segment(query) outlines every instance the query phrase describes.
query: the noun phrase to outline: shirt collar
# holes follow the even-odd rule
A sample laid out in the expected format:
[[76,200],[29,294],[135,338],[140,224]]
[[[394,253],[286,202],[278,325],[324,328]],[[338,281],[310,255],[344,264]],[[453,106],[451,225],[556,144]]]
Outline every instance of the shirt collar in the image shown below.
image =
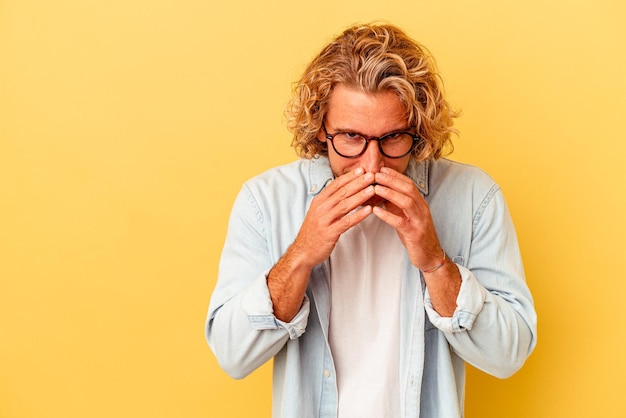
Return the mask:
[[429,170],[430,160],[425,160],[421,162],[417,162],[412,159],[405,173],[408,177],[412,179],[418,189],[424,196],[428,195],[429,189],[429,180],[428,176]]
[[309,160],[309,184],[308,191],[309,195],[316,195],[333,180],[333,174],[327,157],[317,156]]
[[[311,195],[316,195],[333,180],[333,175],[327,157],[318,156],[309,160],[309,182],[308,193]],[[418,162],[411,160],[405,174],[414,181],[419,191],[424,195],[428,195],[428,186],[429,160]]]

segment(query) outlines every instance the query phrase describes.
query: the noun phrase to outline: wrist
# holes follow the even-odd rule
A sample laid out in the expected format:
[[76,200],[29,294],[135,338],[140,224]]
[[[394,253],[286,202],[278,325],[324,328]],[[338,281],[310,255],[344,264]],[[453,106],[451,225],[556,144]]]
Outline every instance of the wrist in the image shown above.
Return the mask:
[[297,270],[311,271],[315,266],[317,264],[312,256],[306,252],[302,246],[296,241],[287,249],[287,250],[283,256],[284,261],[289,265],[292,269]]
[[447,257],[445,250],[442,249],[442,256],[438,264],[435,266],[431,268],[427,269],[422,269],[422,273],[426,274],[433,273],[440,269],[445,265]]

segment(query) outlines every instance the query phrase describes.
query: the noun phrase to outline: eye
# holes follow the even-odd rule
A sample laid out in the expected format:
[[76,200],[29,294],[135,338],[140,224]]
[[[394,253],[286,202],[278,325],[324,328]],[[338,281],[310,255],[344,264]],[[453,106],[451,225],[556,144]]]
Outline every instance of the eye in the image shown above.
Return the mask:
[[412,138],[404,132],[393,132],[386,135],[385,135],[380,139],[389,144],[402,143],[406,141],[410,141]]
[[337,139],[348,142],[355,143],[360,143],[364,141],[365,141],[365,139],[361,134],[354,132],[342,132],[337,135],[336,138]]

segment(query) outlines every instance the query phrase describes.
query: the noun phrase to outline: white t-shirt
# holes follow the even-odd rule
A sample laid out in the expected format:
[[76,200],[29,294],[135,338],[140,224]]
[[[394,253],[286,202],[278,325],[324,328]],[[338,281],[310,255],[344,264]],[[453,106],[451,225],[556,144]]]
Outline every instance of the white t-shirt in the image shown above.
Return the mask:
[[387,417],[398,417],[400,413],[399,374],[399,362],[401,267],[404,248],[395,230],[373,215],[342,235],[330,257],[331,307],[329,331],[329,340],[337,374],[339,398],[338,418]]

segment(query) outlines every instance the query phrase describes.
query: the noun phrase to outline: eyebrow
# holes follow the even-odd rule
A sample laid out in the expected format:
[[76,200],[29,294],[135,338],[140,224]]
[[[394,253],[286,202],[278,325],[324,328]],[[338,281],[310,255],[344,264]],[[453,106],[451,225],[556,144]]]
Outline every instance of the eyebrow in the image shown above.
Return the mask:
[[365,138],[375,138],[398,132],[412,132],[412,129],[409,127],[404,127],[406,128],[402,128],[393,130],[386,132],[381,135],[377,136],[378,135],[369,135],[363,134],[363,133],[356,130],[350,129],[341,128],[337,128],[334,133],[351,133],[359,135]]

